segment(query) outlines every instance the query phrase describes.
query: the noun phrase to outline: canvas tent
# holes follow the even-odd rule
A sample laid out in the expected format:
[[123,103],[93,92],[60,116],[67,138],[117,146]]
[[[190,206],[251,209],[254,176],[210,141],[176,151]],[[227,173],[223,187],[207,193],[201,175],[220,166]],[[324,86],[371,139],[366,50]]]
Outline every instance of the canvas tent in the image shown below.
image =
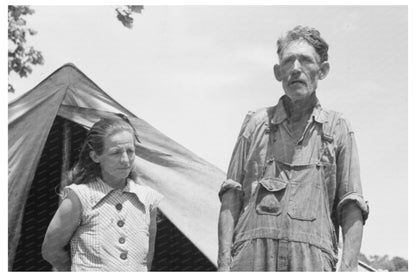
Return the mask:
[[[58,205],[57,193],[63,172],[74,163],[87,129],[102,116],[111,113],[122,113],[128,116],[132,123],[138,131],[142,144],[136,152],[136,160],[140,170],[140,177],[143,184],[150,186],[165,196],[159,207],[164,219],[159,222],[154,263],[155,270],[215,270],[217,250],[217,223],[220,205],[217,194],[219,186],[226,176],[222,171],[197,156],[157,130],[149,124],[121,106],[72,64],[66,64],[57,70],[34,88],[9,104],[8,131],[9,162],[8,189],[9,270],[46,270],[47,263],[41,260],[40,248],[46,228]],[[135,97],[132,92],[132,102]]]
[[[57,194],[64,172],[77,160],[77,155],[88,128],[102,116],[112,113],[122,113],[128,116],[138,131],[142,143],[136,154],[136,160],[141,172],[141,182],[164,194],[164,201],[160,204],[163,219],[159,221],[153,270],[186,271],[207,271],[216,269],[217,245],[217,226],[220,203],[217,195],[220,183],[225,179],[225,173],[197,156],[160,132],[121,106],[72,64],[66,64],[54,72],[37,86],[17,99],[9,103],[8,130],[8,224],[9,270],[24,271],[41,271],[50,269],[50,265],[41,259],[40,249],[45,231],[58,205],[59,198]],[[374,271],[371,267],[360,263],[359,271]]]

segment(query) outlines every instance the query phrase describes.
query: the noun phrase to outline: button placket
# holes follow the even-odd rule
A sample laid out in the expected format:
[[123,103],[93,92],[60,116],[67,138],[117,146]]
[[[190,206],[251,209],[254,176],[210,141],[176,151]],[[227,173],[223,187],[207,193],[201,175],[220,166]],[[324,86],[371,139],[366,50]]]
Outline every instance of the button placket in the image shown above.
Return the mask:
[[114,236],[115,241],[114,243],[119,246],[115,247],[118,248],[120,252],[119,253],[119,258],[123,263],[127,263],[129,261],[128,256],[128,250],[127,231],[125,226],[127,222],[126,215],[125,203],[123,200],[123,194],[121,191],[117,191],[117,199],[114,205],[114,208],[117,220],[116,222],[117,226],[117,234],[115,238]]

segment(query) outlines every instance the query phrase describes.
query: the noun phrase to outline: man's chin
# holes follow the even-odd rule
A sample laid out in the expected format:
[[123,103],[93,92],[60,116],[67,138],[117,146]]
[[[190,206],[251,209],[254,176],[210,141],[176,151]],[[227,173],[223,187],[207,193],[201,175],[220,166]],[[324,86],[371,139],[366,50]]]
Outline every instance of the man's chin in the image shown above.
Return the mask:
[[287,90],[285,94],[293,101],[296,101],[303,100],[309,97],[312,93],[305,89],[297,89],[295,90]]

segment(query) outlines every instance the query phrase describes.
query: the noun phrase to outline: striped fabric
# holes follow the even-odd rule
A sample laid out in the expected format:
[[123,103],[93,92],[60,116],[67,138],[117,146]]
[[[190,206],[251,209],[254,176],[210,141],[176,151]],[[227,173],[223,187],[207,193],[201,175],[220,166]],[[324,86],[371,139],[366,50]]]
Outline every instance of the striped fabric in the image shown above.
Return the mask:
[[149,235],[150,211],[156,208],[162,198],[161,194],[143,185],[139,185],[128,179],[126,187],[122,189],[113,189],[102,181],[93,182],[89,184],[72,185],[65,187],[63,199],[70,193],[75,193],[80,200],[82,207],[82,213],[79,226],[73,235],[70,243],[71,247],[72,271],[147,271],[147,256],[149,245]]

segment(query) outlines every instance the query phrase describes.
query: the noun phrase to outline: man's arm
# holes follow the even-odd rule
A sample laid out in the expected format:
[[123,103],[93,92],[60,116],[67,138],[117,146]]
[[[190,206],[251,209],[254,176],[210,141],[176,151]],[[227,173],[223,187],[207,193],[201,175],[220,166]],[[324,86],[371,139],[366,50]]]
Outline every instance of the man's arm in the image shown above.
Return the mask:
[[363,231],[363,221],[362,210],[353,202],[347,202],[343,207],[341,211],[341,224],[343,239],[343,243],[342,258],[339,270],[342,271],[357,271],[358,267],[358,256],[360,251],[362,239]]
[[361,245],[363,232],[363,226],[368,215],[368,207],[362,195],[362,190],[360,176],[360,171],[358,153],[354,135],[350,125],[346,120],[341,118],[338,130],[342,133],[339,137],[337,159],[337,197],[340,201],[337,204],[337,215],[341,226],[343,237],[343,244],[342,257],[339,269],[341,271],[356,271],[358,266],[358,257]]
[[250,143],[245,134],[248,123],[251,119],[252,113],[249,112],[246,116],[244,120],[235,146],[232,155],[227,174],[227,180],[222,185],[219,194],[221,202],[221,206],[218,225],[218,271],[230,271],[231,255],[231,250],[233,242],[234,229],[239,217],[243,205],[242,200],[243,190],[242,186],[244,178],[244,169],[246,162],[246,158],[248,155],[249,147]]
[[231,250],[232,242],[233,238],[234,228],[239,216],[241,210],[242,204],[240,198],[240,194],[241,192],[235,189],[229,189],[225,191],[221,198],[222,202],[219,219],[218,230],[219,238],[218,267],[218,271],[230,271],[231,254]]

